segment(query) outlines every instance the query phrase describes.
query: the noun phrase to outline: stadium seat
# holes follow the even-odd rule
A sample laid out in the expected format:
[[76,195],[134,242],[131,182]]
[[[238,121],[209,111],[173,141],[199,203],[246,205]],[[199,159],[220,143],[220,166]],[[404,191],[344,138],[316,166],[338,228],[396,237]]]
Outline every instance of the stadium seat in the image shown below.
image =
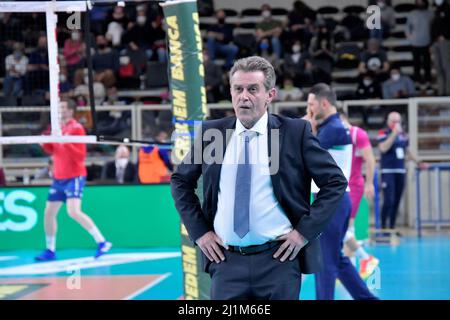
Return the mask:
[[351,5],[344,7],[342,10],[344,13],[349,14],[353,13],[360,14],[366,11],[367,10],[363,7],[358,5]]
[[149,88],[166,87],[168,84],[167,68],[167,64],[163,62],[149,62],[147,67],[146,78],[146,87]]
[[234,17],[238,16],[238,12],[236,10],[227,8],[228,9],[222,9],[225,13],[227,17]]
[[344,42],[336,45],[336,67],[344,69],[352,69],[357,67],[359,63],[359,55],[361,51],[361,47],[357,43],[353,42]]
[[398,25],[402,25],[406,24],[407,20],[407,17],[405,16],[397,16],[396,19],[396,24]]
[[337,7],[333,6],[324,6],[317,9],[317,13],[324,15],[327,14],[335,14],[339,13],[339,9]]
[[404,13],[409,12],[415,9],[416,8],[414,4],[412,3],[401,3],[403,4],[398,4],[394,6],[394,8],[395,12],[400,13]]
[[252,8],[246,8],[248,9],[243,9],[241,12],[241,16],[259,16],[261,15],[261,11],[260,9]]
[[10,107],[17,106],[17,98],[15,97],[9,96],[11,97],[0,97],[0,107]]
[[235,34],[233,42],[240,48],[240,50],[245,52],[247,54],[252,54],[255,52],[256,46],[256,39],[253,33],[243,33],[239,34]]
[[288,14],[288,10],[284,8],[276,7],[278,8],[272,8],[272,15],[277,15],[284,16]]
[[239,24],[239,28],[248,29],[255,29],[256,25],[256,23],[252,22],[247,22]]

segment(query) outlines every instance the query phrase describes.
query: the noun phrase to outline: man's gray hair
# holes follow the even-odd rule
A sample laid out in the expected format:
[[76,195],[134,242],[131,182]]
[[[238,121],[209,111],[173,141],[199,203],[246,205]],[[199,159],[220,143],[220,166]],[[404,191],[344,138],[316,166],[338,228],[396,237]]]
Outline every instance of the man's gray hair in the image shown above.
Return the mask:
[[231,79],[234,74],[238,71],[249,72],[261,71],[264,75],[265,80],[264,81],[264,86],[267,91],[275,87],[276,81],[276,76],[275,71],[273,67],[270,62],[263,58],[258,56],[251,56],[249,57],[243,58],[236,61],[235,62],[230,72],[230,82],[231,84]]

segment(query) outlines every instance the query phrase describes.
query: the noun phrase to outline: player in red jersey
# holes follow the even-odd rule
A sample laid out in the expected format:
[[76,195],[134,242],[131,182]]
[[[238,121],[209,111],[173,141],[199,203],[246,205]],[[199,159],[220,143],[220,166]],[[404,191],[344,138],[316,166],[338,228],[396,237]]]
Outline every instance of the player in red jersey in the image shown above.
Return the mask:
[[[45,210],[45,219],[44,223],[46,238],[46,250],[40,255],[35,258],[38,261],[48,261],[56,259],[55,249],[56,244],[57,221],[56,217],[63,203],[66,202],[67,210],[69,216],[79,223],[84,229],[90,233],[98,245],[95,257],[97,258],[109,251],[112,245],[103,236],[90,217],[83,212],[81,208],[81,201],[87,173],[85,165],[86,151],[86,145],[82,143],[47,143],[42,145],[43,149],[53,157],[54,168],[53,171],[53,182],[50,188],[48,199]],[[85,131],[82,125],[76,121],[73,117],[77,107],[73,101],[69,100],[60,102],[61,113],[62,129],[62,135],[86,135]]]

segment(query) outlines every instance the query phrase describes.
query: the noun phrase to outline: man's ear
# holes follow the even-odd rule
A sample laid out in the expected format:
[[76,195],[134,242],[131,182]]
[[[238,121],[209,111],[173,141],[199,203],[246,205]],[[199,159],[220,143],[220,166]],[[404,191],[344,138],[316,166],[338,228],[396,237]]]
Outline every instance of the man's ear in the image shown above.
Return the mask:
[[277,89],[275,88],[273,88],[269,90],[268,95],[268,99],[266,99],[266,102],[269,104],[270,103],[276,98],[277,94]]

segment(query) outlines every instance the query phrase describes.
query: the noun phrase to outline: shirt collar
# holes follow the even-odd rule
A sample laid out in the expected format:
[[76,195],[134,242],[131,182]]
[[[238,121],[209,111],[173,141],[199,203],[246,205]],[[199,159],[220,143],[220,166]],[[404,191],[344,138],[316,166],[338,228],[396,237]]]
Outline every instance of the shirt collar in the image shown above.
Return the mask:
[[332,115],[325,119],[319,126],[319,127],[323,127],[324,126],[333,119],[338,118],[340,117],[339,113],[336,113]]
[[253,131],[258,133],[258,135],[262,135],[266,134],[267,130],[268,120],[268,114],[266,111],[264,114],[257,122],[253,127],[249,129],[245,128],[239,119],[237,119],[236,124],[236,131],[237,135],[239,135],[243,132],[249,130],[249,131]]

